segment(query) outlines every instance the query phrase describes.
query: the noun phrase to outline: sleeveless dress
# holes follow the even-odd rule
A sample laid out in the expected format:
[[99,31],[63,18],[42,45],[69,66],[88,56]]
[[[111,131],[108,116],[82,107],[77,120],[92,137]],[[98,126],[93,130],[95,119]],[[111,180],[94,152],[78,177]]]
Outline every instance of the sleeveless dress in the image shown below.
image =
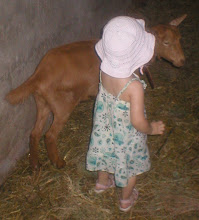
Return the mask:
[[147,143],[147,135],[136,130],[131,123],[130,118],[130,103],[119,99],[120,95],[123,93],[130,83],[136,80],[141,82],[145,90],[146,86],[145,82],[138,77],[131,79],[119,93],[117,97],[114,96],[105,90],[101,82],[101,71],[100,73],[99,92],[96,99],[93,120],[93,127],[90,139],[89,148],[87,155],[86,168],[90,171],[105,171],[114,174],[115,182],[118,187],[126,187],[128,183],[128,179],[133,176],[140,174],[149,170],[151,165]]

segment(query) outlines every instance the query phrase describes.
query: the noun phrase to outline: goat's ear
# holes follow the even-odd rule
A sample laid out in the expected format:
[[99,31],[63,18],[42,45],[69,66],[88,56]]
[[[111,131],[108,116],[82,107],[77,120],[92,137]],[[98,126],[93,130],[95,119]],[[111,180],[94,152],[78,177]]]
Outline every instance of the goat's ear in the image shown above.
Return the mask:
[[178,26],[187,16],[187,14],[186,14],[182,15],[182,16],[175,19],[170,22],[169,24],[174,26]]
[[161,39],[163,35],[162,33],[163,31],[162,32],[163,27],[160,25],[156,25],[158,26],[155,26],[150,29],[150,33],[152,33],[155,37],[157,39]]

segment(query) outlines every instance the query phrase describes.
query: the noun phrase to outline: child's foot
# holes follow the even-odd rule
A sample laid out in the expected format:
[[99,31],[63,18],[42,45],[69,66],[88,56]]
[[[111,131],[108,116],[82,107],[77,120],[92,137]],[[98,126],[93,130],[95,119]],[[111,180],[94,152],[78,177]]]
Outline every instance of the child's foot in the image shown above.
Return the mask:
[[113,175],[109,175],[108,183],[109,184],[105,185],[98,183],[98,181],[97,179],[96,185],[94,191],[97,193],[101,193],[110,188],[116,187],[115,186],[114,176]]
[[126,212],[130,210],[135,204],[135,203],[138,198],[138,192],[136,188],[134,188],[131,196],[129,199],[125,200],[120,199],[120,205],[119,209],[122,211]]

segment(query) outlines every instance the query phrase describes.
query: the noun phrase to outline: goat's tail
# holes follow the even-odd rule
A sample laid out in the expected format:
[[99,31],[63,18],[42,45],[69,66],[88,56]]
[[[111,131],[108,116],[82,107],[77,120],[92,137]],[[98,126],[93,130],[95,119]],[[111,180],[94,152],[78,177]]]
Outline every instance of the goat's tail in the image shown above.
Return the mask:
[[29,95],[33,93],[35,89],[34,82],[33,78],[32,77],[26,81],[21,85],[15,89],[10,91],[6,96],[5,99],[9,102],[14,105],[15,104],[22,103]]

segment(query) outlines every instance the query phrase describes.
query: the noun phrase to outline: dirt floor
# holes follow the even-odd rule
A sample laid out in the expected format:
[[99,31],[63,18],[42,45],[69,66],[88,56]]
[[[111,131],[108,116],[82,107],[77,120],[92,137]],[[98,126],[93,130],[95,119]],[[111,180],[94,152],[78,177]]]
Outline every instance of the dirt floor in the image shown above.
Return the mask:
[[128,13],[133,16],[134,12],[144,15],[148,25],[152,26],[161,23],[165,23],[185,13],[189,15],[179,27],[182,37],[182,43],[186,58],[186,64],[180,69],[174,67],[166,61],[156,61],[150,69],[155,83],[154,91],[148,85],[146,93],[146,106],[148,118],[152,120],[161,119],[166,123],[166,133],[162,136],[149,136],[148,141],[151,156],[152,166],[150,171],[138,177],[137,187],[140,194],[139,200],[133,209],[127,215],[118,210],[118,197],[120,190],[112,189],[101,195],[96,195],[93,191],[97,174],[86,171],[85,166],[85,159],[91,130],[94,99],[80,104],[73,113],[70,119],[59,136],[58,145],[60,151],[65,160],[67,165],[64,169],[58,170],[51,165],[47,157],[43,139],[40,143],[40,159],[42,167],[39,173],[32,174],[29,167],[28,156],[24,157],[18,164],[15,170],[0,189],[0,219],[82,219],[96,220],[154,219],[199,219],[199,135],[198,131],[199,125],[199,77],[198,73],[199,61],[199,6],[197,0],[168,0],[162,1],[146,0],[146,4],[137,5],[140,9],[131,8]]

